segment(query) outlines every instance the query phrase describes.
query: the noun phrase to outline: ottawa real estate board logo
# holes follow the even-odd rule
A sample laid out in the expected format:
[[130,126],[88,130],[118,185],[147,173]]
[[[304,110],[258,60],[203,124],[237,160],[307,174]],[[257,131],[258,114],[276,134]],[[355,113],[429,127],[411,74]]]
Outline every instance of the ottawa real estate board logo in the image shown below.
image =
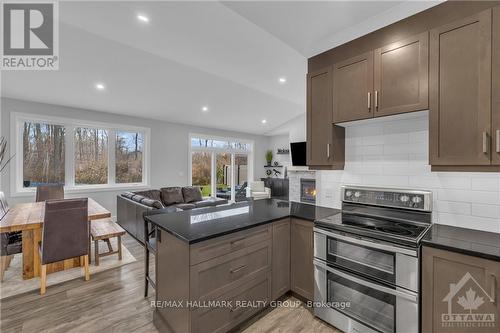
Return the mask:
[[447,304],[447,312],[441,314],[441,323],[442,327],[455,328],[458,333],[461,328],[467,330],[473,328],[478,329],[482,328],[489,332],[493,328],[496,326],[495,309],[496,309],[494,296],[496,292],[494,283],[491,294],[487,292],[479,282],[468,272],[456,283],[451,283],[448,294],[441,300]]
[[57,70],[59,64],[58,29],[58,5],[57,1],[18,1],[2,1],[0,17],[2,18],[1,31],[2,40],[1,45],[1,55],[0,70]]

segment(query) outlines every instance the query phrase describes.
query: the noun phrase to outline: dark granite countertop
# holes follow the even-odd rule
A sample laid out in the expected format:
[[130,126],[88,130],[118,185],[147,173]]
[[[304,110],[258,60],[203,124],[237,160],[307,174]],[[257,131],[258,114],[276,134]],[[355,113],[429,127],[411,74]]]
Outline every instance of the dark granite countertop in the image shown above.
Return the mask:
[[147,220],[166,231],[191,244],[272,222],[291,216],[313,222],[314,220],[324,218],[341,212],[335,209],[293,202],[284,201],[273,199],[265,199],[245,202],[241,202],[230,205],[197,209],[173,213],[157,214],[146,216]]
[[482,231],[451,226],[446,225],[434,224],[421,241],[422,245],[428,246],[483,258],[498,261],[500,261],[500,233],[495,233]]

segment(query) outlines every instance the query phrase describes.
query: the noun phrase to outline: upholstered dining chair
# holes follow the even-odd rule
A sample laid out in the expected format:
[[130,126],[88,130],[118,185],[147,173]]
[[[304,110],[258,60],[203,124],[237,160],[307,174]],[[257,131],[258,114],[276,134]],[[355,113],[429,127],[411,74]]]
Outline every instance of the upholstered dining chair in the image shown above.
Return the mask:
[[83,260],[84,266],[84,277],[85,281],[89,280],[89,234],[88,211],[88,202],[87,198],[79,198],[81,199],[50,200],[45,202],[45,214],[43,227],[42,240],[40,247],[41,268],[40,281],[40,292],[43,296],[46,290],[46,268],[47,264],[78,257]]
[[36,202],[40,202],[49,200],[60,199],[64,199],[64,189],[63,185],[41,185],[36,188]]

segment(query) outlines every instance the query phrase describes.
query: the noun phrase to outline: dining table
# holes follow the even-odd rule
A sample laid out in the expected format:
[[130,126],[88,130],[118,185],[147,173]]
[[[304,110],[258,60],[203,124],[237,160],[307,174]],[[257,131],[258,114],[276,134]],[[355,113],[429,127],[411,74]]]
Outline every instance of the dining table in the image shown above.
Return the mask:
[[[39,244],[42,240],[42,234],[45,212],[45,202],[29,202],[27,203],[20,203],[12,206],[4,217],[0,221],[0,233],[9,232],[22,232],[22,259],[23,267],[22,271],[23,279],[29,279],[40,276],[41,263],[39,249]],[[112,213],[91,198],[88,198],[88,220],[91,221],[110,217]],[[80,257],[69,259],[53,263],[47,265],[47,273],[50,273],[82,266],[84,263],[80,261]]]

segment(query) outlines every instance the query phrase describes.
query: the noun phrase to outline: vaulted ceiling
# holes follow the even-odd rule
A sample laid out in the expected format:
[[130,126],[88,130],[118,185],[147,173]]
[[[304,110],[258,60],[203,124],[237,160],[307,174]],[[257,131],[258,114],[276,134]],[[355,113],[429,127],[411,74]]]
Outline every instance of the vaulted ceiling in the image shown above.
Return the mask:
[[[256,2],[252,1],[220,2],[161,1],[143,2],[116,1],[102,2],[71,1],[60,3],[60,24],[59,33],[60,65],[58,71],[3,71],[2,76],[2,96],[195,125],[260,134],[269,133],[272,129],[305,112],[305,77],[308,57],[406,17],[436,4],[436,2],[408,1],[342,1],[332,2],[296,1]],[[106,87],[100,91],[94,86],[101,81]],[[147,16],[149,23],[138,20],[137,15]],[[279,78],[285,78],[286,82],[279,82]],[[201,111],[205,105],[209,110]]]

